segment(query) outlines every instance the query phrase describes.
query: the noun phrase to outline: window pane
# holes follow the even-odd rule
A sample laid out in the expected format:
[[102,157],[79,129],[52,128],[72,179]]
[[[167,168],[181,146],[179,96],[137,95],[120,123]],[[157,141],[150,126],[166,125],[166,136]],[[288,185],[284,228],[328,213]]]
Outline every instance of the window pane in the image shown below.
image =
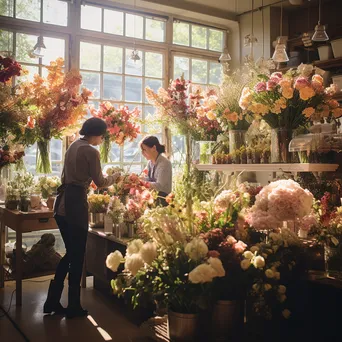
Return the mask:
[[158,53],[146,52],[145,55],[145,75],[151,77],[163,78],[163,55]]
[[104,10],[104,32],[112,34],[121,35],[123,35],[123,19],[124,15],[123,12],[119,12],[111,10],[105,9]]
[[209,29],[209,49],[215,51],[219,51],[220,53],[223,49],[223,32],[221,31],[216,30],[212,29]]
[[166,41],[165,40],[165,22],[163,21],[146,18],[146,28],[145,39],[153,41],[162,42]]
[[137,162],[141,161],[141,150],[139,146],[139,143],[142,137],[140,136],[138,136],[134,141],[130,142],[126,142],[124,145],[124,152],[123,150],[124,158],[124,162]]
[[[7,51],[11,53],[13,53],[13,33],[8,31],[0,30],[0,51],[3,52]],[[1,54],[3,54],[2,52]]]
[[100,70],[101,62],[101,45],[82,42],[80,44],[80,69],[95,70]]
[[41,1],[39,0],[17,0],[16,3],[16,18],[33,21],[35,21],[39,22],[40,20],[40,9]]
[[[149,87],[156,92],[158,91],[158,89],[162,87],[162,80],[150,79],[145,79],[145,87]],[[148,103],[148,101],[146,97],[145,98],[145,103]]]
[[62,167],[63,167],[62,163],[57,163],[59,164],[52,162],[52,175],[55,176],[59,176],[57,177],[61,176],[62,171]]
[[18,33],[17,32],[16,39],[17,39],[16,44],[16,59],[20,62],[38,63],[38,58],[36,57],[32,57],[31,59],[30,55],[33,50],[33,48],[37,42],[37,36]]
[[82,4],[81,9],[81,27],[82,29],[86,29],[94,31],[101,31],[102,21],[102,19],[101,8],[93,6],[83,6]]
[[46,49],[44,52],[44,56],[42,59],[42,63],[45,65],[49,65],[51,61],[55,61],[58,57],[63,57],[61,58],[65,59],[65,43],[64,39],[53,38],[49,37],[44,37],[44,43],[46,47]]
[[83,84],[83,86],[87,88],[91,91],[93,92],[93,98],[99,98],[100,96],[100,74],[98,73],[81,72]]
[[209,82],[209,84],[217,84],[217,85],[221,83],[221,67],[220,63],[210,62]]
[[66,2],[58,1],[60,0],[44,0],[43,3],[43,22],[46,23],[64,26],[67,26],[68,18],[68,6]]
[[54,161],[61,161],[63,156],[63,144],[62,140],[58,139],[51,139],[50,150],[51,156],[51,160]]
[[124,168],[125,172],[130,173],[135,173],[139,175],[141,172],[143,168],[141,164],[135,165],[137,164],[128,164],[130,165],[125,165]]
[[192,25],[192,47],[200,48],[202,49],[206,49],[207,47],[207,28],[205,27],[194,25]]
[[143,17],[130,14],[126,14],[126,36],[128,37],[132,37],[136,38],[143,39]]
[[177,164],[183,164],[185,161],[185,149],[184,136],[172,136],[172,148],[173,166],[177,168]]
[[36,162],[37,146],[36,142],[35,144],[25,149],[25,155],[23,158],[27,171],[31,173],[35,174]]
[[203,60],[199,60],[193,59],[192,62],[192,81],[198,83],[207,83],[207,62]]
[[106,74],[104,74],[103,77],[103,91],[104,99],[114,100],[121,101],[122,99],[122,76]]
[[173,78],[179,78],[183,73],[185,79],[189,79],[189,58],[183,57],[174,57],[174,73]]
[[27,75],[23,75],[20,77],[20,81],[22,82],[27,81],[33,81],[34,77],[35,74],[39,74],[39,68],[38,66],[34,66],[22,65],[23,69],[27,70],[28,72],[28,74]]
[[13,17],[14,0],[1,0],[0,3],[0,15]]
[[146,124],[144,126],[144,132],[150,134],[155,134],[153,135],[160,134],[162,131],[162,127],[160,122],[156,122],[155,118],[156,114],[156,111],[154,107],[152,106],[145,106],[144,112],[144,116]]
[[129,49],[126,49],[125,68],[125,73],[130,75],[134,75],[141,76],[142,74],[142,67],[143,63],[142,58],[142,51],[137,51],[140,57],[140,60],[136,61],[131,60],[130,57],[132,53],[133,50]]
[[103,70],[107,72],[123,73],[122,72],[122,63],[123,49],[118,47],[106,46],[104,46],[104,63]]
[[117,144],[113,143],[111,145],[110,153],[109,157],[111,162],[120,162],[120,148]]
[[173,43],[176,44],[189,46],[189,24],[184,23],[180,23],[174,22],[173,25]]
[[131,77],[126,77],[125,80],[125,99],[126,101],[135,102],[141,102],[142,100],[142,80],[141,78]]

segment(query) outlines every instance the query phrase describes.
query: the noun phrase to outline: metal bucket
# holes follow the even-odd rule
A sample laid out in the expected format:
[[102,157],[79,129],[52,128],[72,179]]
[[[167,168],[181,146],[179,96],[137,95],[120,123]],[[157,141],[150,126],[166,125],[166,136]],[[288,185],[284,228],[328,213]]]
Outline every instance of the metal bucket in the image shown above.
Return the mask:
[[172,311],[168,311],[168,329],[169,337],[171,341],[179,342],[186,341],[197,341],[196,337],[198,334],[198,314],[191,314],[177,313]]
[[94,213],[90,212],[89,215],[89,226],[92,228],[104,228],[104,219],[105,213]]

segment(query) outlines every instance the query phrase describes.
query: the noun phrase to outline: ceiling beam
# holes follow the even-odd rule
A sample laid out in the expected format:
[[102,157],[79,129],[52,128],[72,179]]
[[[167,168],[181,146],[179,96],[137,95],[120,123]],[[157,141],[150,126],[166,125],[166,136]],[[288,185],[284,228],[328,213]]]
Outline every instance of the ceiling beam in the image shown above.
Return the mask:
[[141,0],[143,1],[171,7],[173,7],[188,11],[195,12],[220,18],[234,21],[238,21],[236,13],[227,11],[205,5],[193,3],[181,0]]

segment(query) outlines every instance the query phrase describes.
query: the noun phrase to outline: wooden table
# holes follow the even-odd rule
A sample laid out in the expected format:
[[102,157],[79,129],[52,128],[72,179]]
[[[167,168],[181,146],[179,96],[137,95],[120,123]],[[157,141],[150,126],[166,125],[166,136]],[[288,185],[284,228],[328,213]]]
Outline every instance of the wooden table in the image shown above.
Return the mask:
[[4,261],[5,253],[4,249],[5,241],[5,227],[7,226],[16,232],[16,270],[15,274],[16,286],[16,306],[22,306],[22,248],[17,248],[22,246],[22,234],[27,232],[47,230],[54,229],[58,229],[57,223],[53,217],[53,212],[47,209],[34,211],[27,213],[23,213],[17,210],[11,210],[7,209],[3,206],[0,206],[0,284],[0,288],[4,288]]

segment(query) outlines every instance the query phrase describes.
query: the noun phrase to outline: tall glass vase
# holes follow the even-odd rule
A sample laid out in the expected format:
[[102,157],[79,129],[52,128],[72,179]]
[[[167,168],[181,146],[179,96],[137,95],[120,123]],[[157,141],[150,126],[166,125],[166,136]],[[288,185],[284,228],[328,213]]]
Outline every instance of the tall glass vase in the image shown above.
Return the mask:
[[38,155],[36,165],[36,171],[37,173],[50,174],[52,173],[51,159],[50,154],[50,140],[39,140],[41,141],[37,141]]
[[237,150],[240,150],[241,147],[245,147],[246,145],[246,140],[245,136],[246,134],[246,130],[229,130],[229,150],[231,154]]
[[289,145],[292,138],[292,130],[285,128],[273,128],[271,131],[271,163],[292,163],[292,154],[289,150]]
[[109,158],[110,150],[111,146],[109,137],[105,137],[101,145],[100,146],[100,156],[101,162],[106,163],[107,163],[110,161]]

